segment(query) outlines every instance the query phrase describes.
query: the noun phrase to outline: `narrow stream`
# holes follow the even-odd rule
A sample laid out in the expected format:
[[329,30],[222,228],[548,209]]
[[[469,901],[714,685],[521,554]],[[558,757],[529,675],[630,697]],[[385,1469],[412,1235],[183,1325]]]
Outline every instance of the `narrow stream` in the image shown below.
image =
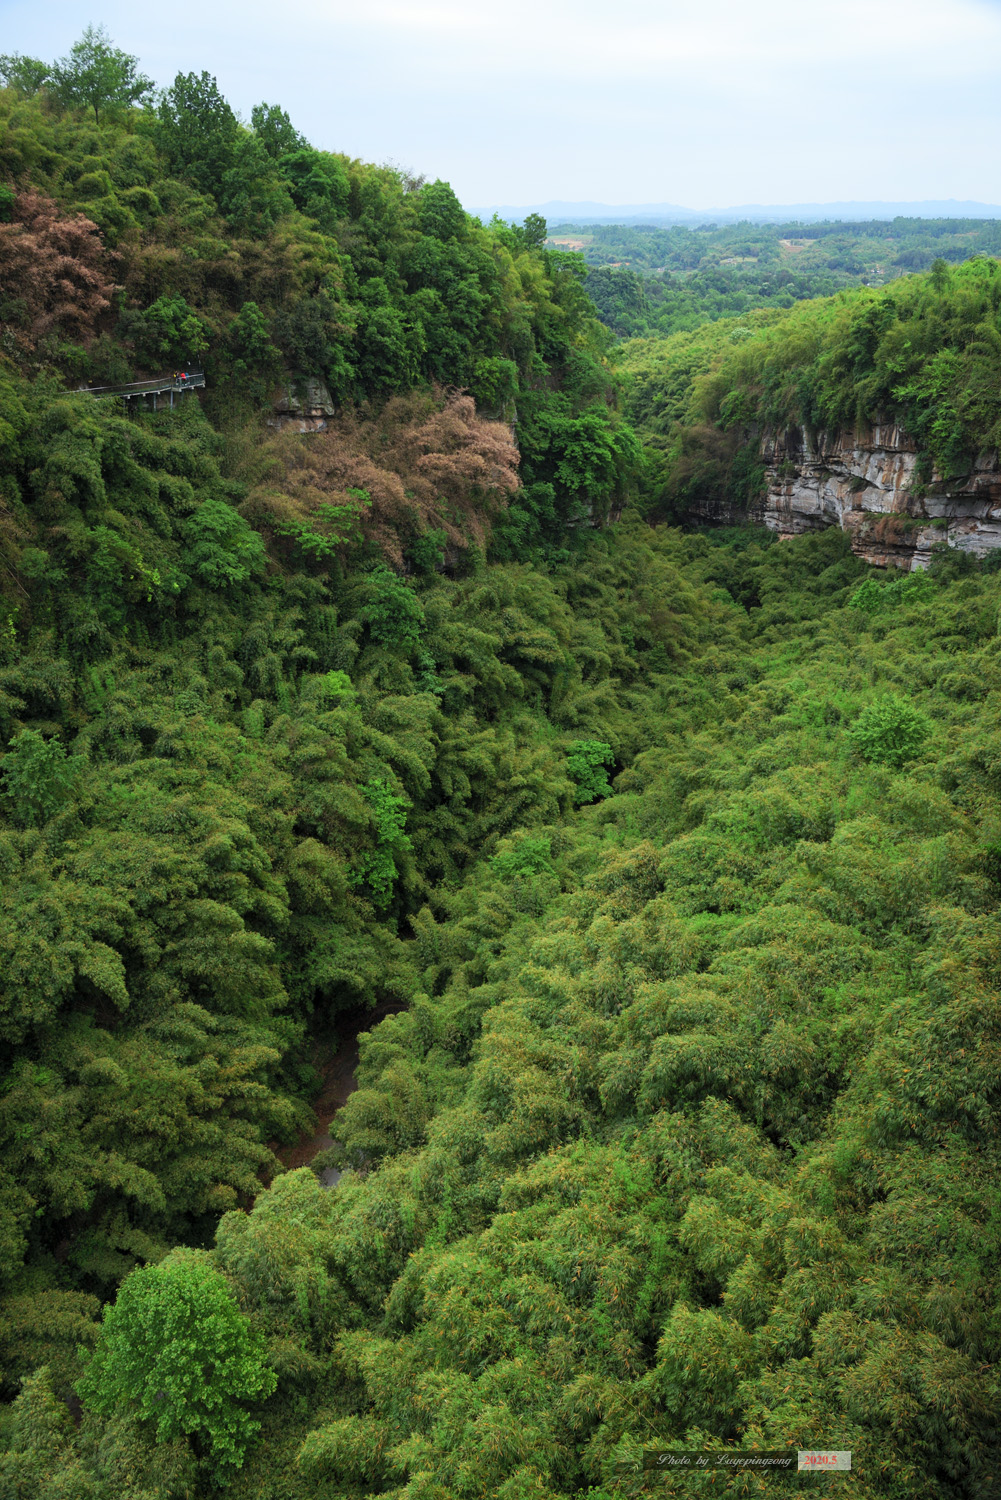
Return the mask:
[[[387,1016],[406,1008],[396,1002],[388,1002],[372,1008],[359,1008],[341,1013],[331,1035],[324,1045],[325,1057],[314,1058],[314,1064],[322,1075],[323,1083],[320,1093],[311,1103],[317,1118],[316,1129],[289,1146],[272,1145],[275,1154],[289,1170],[307,1165],[320,1153],[336,1143],[331,1129],[337,1113],[358,1086],[356,1073],[359,1061],[359,1037]],[[338,1169],[327,1166],[320,1175],[320,1183],[327,1188],[335,1186],[342,1174]]]

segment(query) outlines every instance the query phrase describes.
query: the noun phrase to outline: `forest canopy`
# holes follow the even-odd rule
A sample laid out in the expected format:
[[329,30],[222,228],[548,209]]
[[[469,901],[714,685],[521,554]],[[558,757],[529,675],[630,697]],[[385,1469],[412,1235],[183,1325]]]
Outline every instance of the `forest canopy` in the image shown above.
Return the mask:
[[1001,250],[1001,224],[998,220],[897,218],[889,221],[759,224],[680,226],[552,225],[548,244],[580,255],[588,267],[587,288],[603,322],[620,338],[666,335],[697,329],[704,322],[744,314],[760,307],[778,309],[854,287],[880,287],[908,274],[929,270],[937,259],[953,266],[981,255],[996,256]]
[[921,501],[933,479],[941,485],[970,474],[978,464],[990,468],[1001,437],[1001,285],[998,259],[978,256],[952,269],[940,259],[926,275],[911,275],[880,289],[862,288],[808,301],[783,311],[759,309],[738,318],[705,323],[692,333],[626,341],[616,351],[618,367],[627,382],[626,408],[646,449],[645,500],[648,515],[668,518],[720,498],[742,510],[761,498],[763,484],[762,439],[767,433],[863,434],[880,424],[898,428],[917,450],[915,501]]
[[[91,27],[62,63],[0,58],[0,1494],[15,1500],[530,1500],[608,1500],[645,1493],[644,1459],[661,1450],[849,1449],[858,1500],[990,1500],[998,1488],[999,1093],[1001,574],[943,546],[921,577],[869,569],[837,530],[784,542],[754,527],[691,533],[668,524],[688,480],[750,492],[767,424],[899,420],[934,464],[958,466],[999,441],[997,261],[987,258],[721,319],[614,348],[578,252],[546,245],[546,224],[471,220],[448,185],[311,147],[279,104],[261,102],[243,124],[207,72],[184,72],[153,98],[136,61]],[[336,1144],[294,1171],[282,1159],[312,1132],[339,1026],[360,1032],[356,1090],[335,1118]],[[156,412],[88,392],[198,360],[208,386]],[[812,1475],[713,1472],[654,1478],[662,1494],[762,1495],[818,1483]],[[94,65],[119,69],[98,99],[59,81]],[[303,432],[291,399],[325,385],[323,424]]]

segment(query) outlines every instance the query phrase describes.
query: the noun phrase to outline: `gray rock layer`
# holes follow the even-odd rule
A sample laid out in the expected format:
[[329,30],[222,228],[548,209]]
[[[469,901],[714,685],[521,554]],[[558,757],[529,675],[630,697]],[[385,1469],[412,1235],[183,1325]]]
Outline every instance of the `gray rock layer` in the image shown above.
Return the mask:
[[300,432],[325,431],[336,410],[327,386],[318,378],[286,384],[278,392],[273,402],[273,415],[267,419],[267,425],[280,430],[289,429]]
[[943,543],[982,556],[1001,545],[1001,470],[996,452],[980,455],[969,474],[946,477],[936,472],[923,481],[917,472],[916,444],[896,425],[876,425],[858,432],[811,435],[802,427],[763,436],[761,453],[767,468],[767,494],[748,516],[786,537],[837,525],[850,536],[853,550],[871,564],[912,569],[927,566],[933,546]]

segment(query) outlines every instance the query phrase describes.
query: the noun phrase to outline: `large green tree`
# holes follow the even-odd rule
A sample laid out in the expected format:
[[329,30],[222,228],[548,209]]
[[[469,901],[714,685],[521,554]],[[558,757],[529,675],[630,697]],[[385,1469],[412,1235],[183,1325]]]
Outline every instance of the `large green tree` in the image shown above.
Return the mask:
[[111,39],[103,26],[88,25],[67,56],[54,64],[51,73],[51,88],[56,97],[66,104],[93,109],[96,123],[111,110],[141,103],[149,97],[153,88],[153,81],[138,71],[138,59],[113,46]]
[[26,98],[36,94],[49,78],[51,74],[51,66],[43,61],[27,55],[16,53],[0,55],[0,83],[3,87],[15,90],[18,95]]
[[254,106],[251,113],[251,121],[255,136],[260,140],[270,157],[277,159],[287,154],[308,147],[308,141],[293,127],[288,113],[276,104],[261,103]]
[[204,71],[199,73],[178,74],[170,88],[159,99],[156,142],[173,172],[184,177],[201,191],[217,195],[221,193],[225,176],[234,164],[240,132],[234,112],[220,91],[214,77]]
[[158,1440],[166,1443],[178,1437],[191,1438],[200,1457],[210,1461],[216,1478],[241,1465],[247,1446],[259,1427],[247,1407],[271,1395],[277,1382],[225,1279],[204,1253],[183,1250],[174,1252],[161,1264],[140,1269],[124,1282],[115,1303],[106,1309],[99,1341],[78,1388],[92,1409],[111,1416],[126,1406],[136,1407],[140,1416],[154,1424]]

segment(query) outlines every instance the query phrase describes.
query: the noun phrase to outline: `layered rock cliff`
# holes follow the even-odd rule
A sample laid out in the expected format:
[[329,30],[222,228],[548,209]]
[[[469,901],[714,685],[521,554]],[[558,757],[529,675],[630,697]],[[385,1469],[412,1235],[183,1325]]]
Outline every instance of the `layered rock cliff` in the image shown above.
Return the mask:
[[859,432],[811,435],[803,428],[764,435],[761,452],[767,467],[767,494],[751,516],[785,537],[837,525],[850,534],[853,550],[870,563],[910,568],[927,566],[933,545],[944,543],[981,556],[1001,546],[1001,467],[996,453],[981,455],[968,474],[946,478],[936,472],[925,478],[919,473],[917,446],[895,425],[877,425]]

